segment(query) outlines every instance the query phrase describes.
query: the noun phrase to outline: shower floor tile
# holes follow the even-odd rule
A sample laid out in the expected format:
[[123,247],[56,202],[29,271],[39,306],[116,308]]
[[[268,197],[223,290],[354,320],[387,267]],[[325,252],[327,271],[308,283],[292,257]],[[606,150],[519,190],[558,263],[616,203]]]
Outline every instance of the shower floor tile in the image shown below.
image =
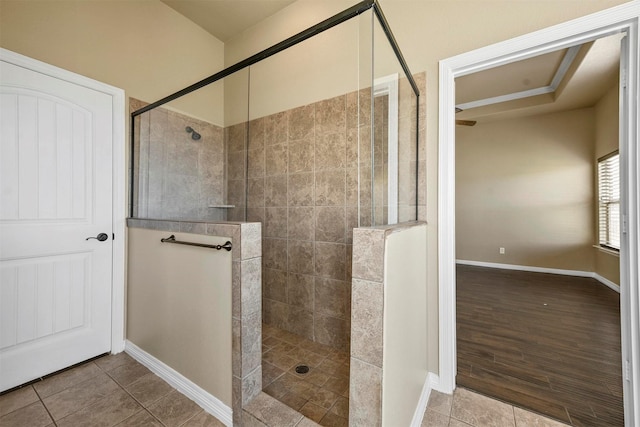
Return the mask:
[[[331,347],[310,341],[304,338],[268,325],[263,325],[262,334],[263,358],[262,362],[263,380],[263,391],[288,406],[324,426],[348,426],[349,387],[349,354]],[[310,369],[305,373],[296,373],[296,366],[305,365]]]

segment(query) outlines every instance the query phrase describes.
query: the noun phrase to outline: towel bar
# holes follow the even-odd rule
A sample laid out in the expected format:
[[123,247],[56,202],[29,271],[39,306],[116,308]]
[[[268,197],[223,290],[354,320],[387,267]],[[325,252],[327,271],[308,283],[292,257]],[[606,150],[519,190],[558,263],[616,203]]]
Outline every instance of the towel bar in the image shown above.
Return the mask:
[[227,241],[222,245],[214,245],[198,243],[181,241],[175,239],[175,235],[172,235],[167,238],[162,238],[160,242],[166,243],[170,243],[202,247],[210,248],[218,250],[224,249],[228,251],[232,251],[232,245],[231,241]]

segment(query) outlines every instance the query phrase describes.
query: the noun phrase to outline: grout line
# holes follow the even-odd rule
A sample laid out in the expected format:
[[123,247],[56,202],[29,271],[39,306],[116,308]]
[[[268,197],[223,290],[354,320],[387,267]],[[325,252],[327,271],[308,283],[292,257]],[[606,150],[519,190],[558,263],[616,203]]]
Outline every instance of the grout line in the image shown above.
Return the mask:
[[36,394],[40,402],[44,408],[55,426],[57,426],[57,423],[55,419],[49,410],[43,399],[37,391],[33,385],[29,385],[34,391]]

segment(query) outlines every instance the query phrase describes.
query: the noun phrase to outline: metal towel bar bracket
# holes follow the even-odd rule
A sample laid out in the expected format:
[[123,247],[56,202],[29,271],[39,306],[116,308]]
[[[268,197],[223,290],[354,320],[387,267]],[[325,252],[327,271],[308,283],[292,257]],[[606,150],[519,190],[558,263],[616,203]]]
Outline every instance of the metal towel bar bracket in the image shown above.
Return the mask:
[[228,251],[232,251],[232,245],[231,241],[227,241],[222,245],[214,245],[198,243],[181,241],[175,239],[175,235],[172,235],[167,238],[160,239],[162,243],[170,243],[202,247],[210,248],[218,250],[224,249]]

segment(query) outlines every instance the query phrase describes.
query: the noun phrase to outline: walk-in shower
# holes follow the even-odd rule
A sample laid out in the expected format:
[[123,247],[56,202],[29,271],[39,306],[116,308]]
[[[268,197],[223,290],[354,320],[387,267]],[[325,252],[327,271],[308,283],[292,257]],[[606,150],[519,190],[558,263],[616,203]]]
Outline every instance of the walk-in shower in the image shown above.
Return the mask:
[[[130,208],[131,218],[183,221],[242,221],[262,223],[262,311],[264,329],[263,386],[268,393],[304,413],[306,403],[313,403],[323,415],[314,414],[318,422],[330,414],[344,418],[344,402],[348,397],[348,392],[351,300],[352,229],[415,220],[418,214],[418,87],[405,62],[377,2],[366,0],[308,29],[153,104],[132,100],[131,128],[132,134]],[[333,402],[314,400],[312,391],[324,390],[333,396]],[[305,374],[296,372],[298,364],[310,368]]]

